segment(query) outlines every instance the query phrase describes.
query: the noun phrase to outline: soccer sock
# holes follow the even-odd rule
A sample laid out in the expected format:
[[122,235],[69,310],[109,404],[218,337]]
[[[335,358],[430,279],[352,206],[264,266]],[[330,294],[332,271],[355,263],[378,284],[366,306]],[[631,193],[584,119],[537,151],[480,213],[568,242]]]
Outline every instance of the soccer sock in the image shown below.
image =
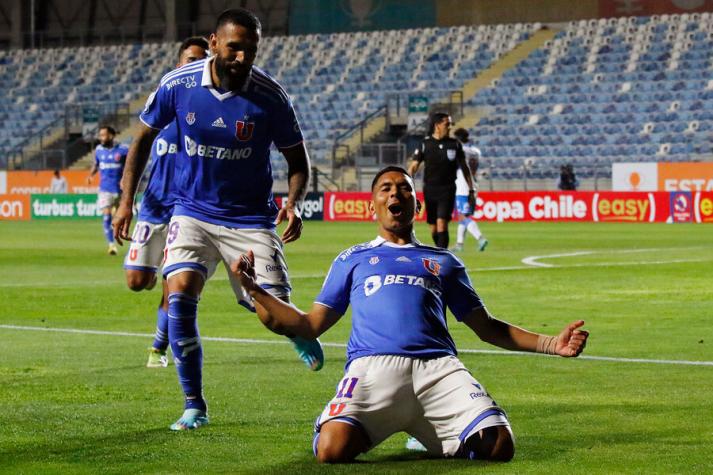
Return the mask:
[[465,237],[466,229],[467,224],[466,223],[467,218],[465,218],[459,222],[457,229],[457,244],[458,244],[462,245],[464,241]]
[[112,218],[110,214],[103,214],[103,228],[106,239],[109,244],[112,244],[114,241],[113,232],[111,224],[112,222]]
[[446,231],[437,233],[436,244],[439,247],[446,249],[448,248],[449,240],[449,235],[448,231]]
[[159,306],[157,312],[157,325],[154,342],[152,346],[156,349],[162,351],[166,351],[169,343],[168,336],[168,313],[164,310],[162,306]]
[[197,325],[197,309],[198,299],[183,293],[172,293],[169,295],[168,328],[169,339],[176,366],[179,380],[186,398],[185,409],[198,409],[206,412],[206,405],[202,391],[202,359],[203,353]]
[[432,239],[435,245],[438,246],[438,234],[440,234],[436,232],[432,232]]
[[476,222],[471,219],[468,224],[467,226],[467,230],[473,235],[476,240],[479,240],[482,236],[482,234]]

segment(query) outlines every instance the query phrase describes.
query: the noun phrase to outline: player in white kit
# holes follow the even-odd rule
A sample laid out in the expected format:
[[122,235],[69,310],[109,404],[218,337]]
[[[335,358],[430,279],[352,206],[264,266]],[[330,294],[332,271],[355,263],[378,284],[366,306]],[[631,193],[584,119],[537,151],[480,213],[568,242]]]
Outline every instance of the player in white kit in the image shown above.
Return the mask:
[[[458,169],[456,180],[456,207],[458,215],[458,223],[456,241],[453,251],[458,252],[462,251],[466,234],[466,232],[470,233],[478,242],[478,247],[479,251],[484,251],[489,242],[482,234],[477,223],[472,216],[474,211],[471,207],[468,201],[468,194],[470,189],[461,169]],[[477,171],[481,155],[480,150],[476,147],[469,144],[469,135],[467,130],[460,128],[453,133],[456,138],[462,145],[466,158],[466,162],[471,173],[472,183],[477,197],[478,188],[477,181]]]
[[347,366],[336,393],[316,421],[313,448],[318,461],[328,463],[349,462],[395,433],[404,431],[418,438],[431,453],[447,457],[507,461],[515,455],[513,435],[505,412],[459,360],[446,322],[445,307],[449,308],[457,320],[466,324],[484,341],[509,350],[537,352],[570,357],[578,356],[585,347],[588,333],[579,329],[585,322],[576,320],[555,336],[536,334],[494,318],[487,310],[473,288],[463,263],[447,250],[423,245],[416,240],[413,231],[414,219],[419,209],[412,178],[400,167],[387,167],[377,174],[372,185],[371,211],[376,215],[379,233],[377,238],[344,251],[336,258],[310,311],[306,313],[273,297],[256,283],[254,257],[251,251],[230,266],[232,271],[255,300],[269,310],[270,318],[260,318],[273,332],[295,334],[314,339],[335,324],[352,304],[352,328],[347,350]]

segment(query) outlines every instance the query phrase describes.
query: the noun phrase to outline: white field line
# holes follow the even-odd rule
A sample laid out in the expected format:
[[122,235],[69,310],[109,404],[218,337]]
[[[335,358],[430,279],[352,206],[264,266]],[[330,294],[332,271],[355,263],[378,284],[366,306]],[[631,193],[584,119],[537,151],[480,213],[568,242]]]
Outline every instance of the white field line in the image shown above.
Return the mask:
[[[96,330],[63,328],[54,328],[0,324],[0,329],[23,331],[32,331],[92,335],[144,338],[148,339],[153,338],[153,334],[146,333],[124,332]],[[626,363],[660,364],[694,366],[713,366],[713,361],[668,360],[660,359],[628,358],[582,355],[577,358],[583,360],[603,361]],[[222,337],[207,337],[202,336],[201,340],[219,342],[262,345],[267,344],[275,344],[279,345],[290,344],[286,339],[274,340],[253,339]],[[551,357],[547,355],[534,353],[499,350],[475,349],[459,349],[458,353],[471,354],[487,354],[513,356],[530,356]],[[329,342],[321,342],[323,347],[346,348],[346,344]]]
[[623,265],[653,265],[688,262],[700,262],[712,259],[683,259],[663,260],[607,263],[609,262],[587,263],[559,265],[549,263],[539,262],[542,259],[552,259],[564,257],[571,257],[598,254],[630,254],[637,253],[658,252],[673,250],[694,249],[701,248],[699,245],[694,247],[668,248],[619,249],[605,250],[589,250],[564,253],[558,253],[536,256],[529,256],[522,259],[521,262],[529,266],[544,268],[590,267],[612,266]]
[[[524,262],[528,259],[536,259],[560,256],[582,255],[593,253],[589,251],[580,251],[582,252],[542,256],[533,256],[523,259],[524,263],[530,265],[499,266],[468,269],[468,273],[531,270],[555,268],[559,269],[597,267],[611,267],[641,265],[660,265],[682,263],[696,263],[713,261],[713,257],[708,258],[686,259],[656,260],[652,261],[602,262],[557,265],[533,262]],[[64,288],[90,284],[95,287],[102,286],[117,286],[117,281],[70,281],[64,280],[60,282],[40,282],[36,281],[25,283],[0,283],[0,288],[34,288],[38,287],[47,288]],[[302,274],[290,275],[290,280],[311,279],[318,278],[322,279],[327,275],[323,273],[315,273],[313,274]],[[229,281],[227,276],[214,276],[209,281]]]

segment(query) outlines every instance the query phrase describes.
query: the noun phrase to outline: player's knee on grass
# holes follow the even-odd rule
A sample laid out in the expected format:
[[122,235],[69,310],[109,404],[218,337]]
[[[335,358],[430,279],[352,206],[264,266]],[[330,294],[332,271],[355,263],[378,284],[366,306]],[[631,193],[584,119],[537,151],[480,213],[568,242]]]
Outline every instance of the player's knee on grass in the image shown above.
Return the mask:
[[368,438],[362,428],[349,424],[336,421],[333,421],[323,424],[318,435],[316,454],[317,460],[321,463],[345,463],[352,462],[359,454],[367,451],[369,445]]
[[473,458],[476,460],[487,460],[507,462],[513,458],[515,450],[513,437],[510,429],[506,426],[495,426],[486,428],[473,434],[463,443],[462,450],[460,455],[465,458]]
[[151,272],[132,270],[126,270],[126,279],[127,285],[131,291],[140,291],[152,285],[157,277],[155,272]]

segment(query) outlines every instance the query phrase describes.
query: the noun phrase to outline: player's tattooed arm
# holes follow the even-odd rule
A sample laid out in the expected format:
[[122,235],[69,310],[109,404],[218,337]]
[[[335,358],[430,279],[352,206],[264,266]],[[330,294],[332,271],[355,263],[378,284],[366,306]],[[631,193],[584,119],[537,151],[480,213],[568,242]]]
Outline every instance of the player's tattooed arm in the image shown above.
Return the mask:
[[589,335],[587,331],[578,329],[584,325],[584,321],[580,320],[570,323],[556,336],[543,335],[531,332],[493,317],[484,306],[473,311],[462,320],[467,325],[476,333],[479,338],[486,342],[509,350],[545,353],[567,357],[576,357],[584,350]]
[[302,142],[292,147],[280,149],[288,164],[288,197],[277,217],[276,223],[279,224],[285,219],[289,220],[287,226],[282,235],[282,240],[286,243],[297,240],[301,235],[303,225],[299,209],[299,205],[305,197],[310,177],[310,159],[304,143]]
[[262,323],[269,329],[275,333],[283,335],[294,335],[309,339],[313,339],[318,337],[332,326],[340,319],[341,315],[332,309],[324,305],[314,303],[309,312],[304,312],[292,304],[283,301],[270,294],[258,285],[255,280],[254,253],[250,251],[231,264],[230,268],[232,273],[240,280],[241,284],[250,294],[254,301],[256,307],[259,307],[257,313]]
[[122,191],[120,202],[112,223],[115,238],[118,244],[123,245],[123,240],[130,241],[130,228],[133,215],[133,210],[134,198],[138,185],[140,179],[149,157],[152,143],[159,131],[151,128],[141,123],[140,131],[131,145],[127,155],[126,162],[121,180],[120,186]]

